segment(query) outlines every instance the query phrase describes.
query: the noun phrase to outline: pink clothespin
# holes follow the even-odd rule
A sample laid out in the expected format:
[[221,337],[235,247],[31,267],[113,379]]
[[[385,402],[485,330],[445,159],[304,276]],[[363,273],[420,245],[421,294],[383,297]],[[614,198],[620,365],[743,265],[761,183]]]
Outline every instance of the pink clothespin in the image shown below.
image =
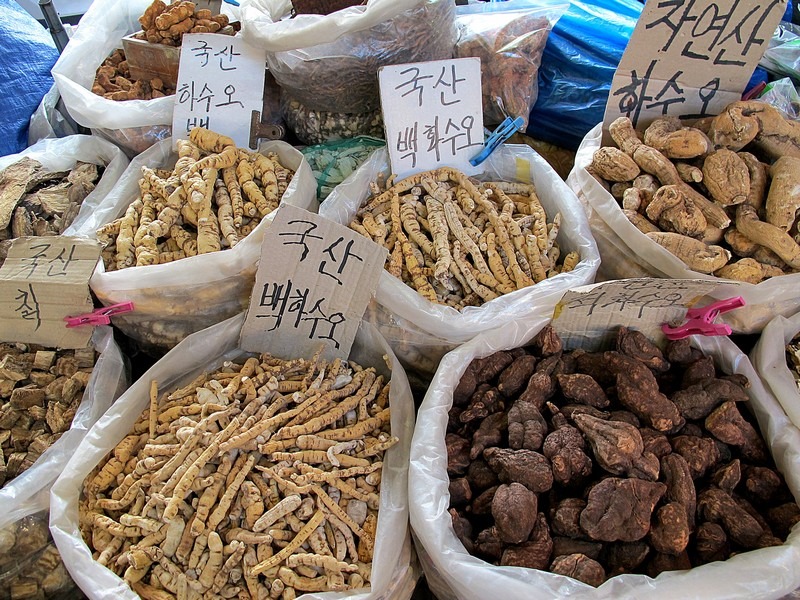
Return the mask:
[[108,306],[97,309],[89,313],[77,316],[63,318],[67,323],[66,328],[74,327],[86,325],[106,325],[110,324],[110,317],[114,315],[125,313],[133,310],[133,303],[129,301]]
[[745,302],[742,297],[734,297],[729,299],[719,301],[703,307],[689,309],[686,314],[686,323],[677,327],[673,327],[668,324],[662,324],[662,330],[667,338],[671,340],[682,339],[691,335],[704,335],[709,336],[730,335],[732,331],[728,325],[722,324],[716,324],[712,322],[722,313],[744,306]]

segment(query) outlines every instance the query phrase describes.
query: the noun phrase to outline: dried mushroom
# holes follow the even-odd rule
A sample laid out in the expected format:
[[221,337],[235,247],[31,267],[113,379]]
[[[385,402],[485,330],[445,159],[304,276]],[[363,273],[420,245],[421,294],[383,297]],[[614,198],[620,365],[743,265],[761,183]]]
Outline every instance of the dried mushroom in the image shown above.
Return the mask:
[[[743,376],[718,373],[712,360],[682,341],[669,342],[662,351],[638,332],[621,327],[617,333],[615,350],[602,352],[564,351],[556,332],[549,325],[525,347],[498,352],[471,362],[456,389],[447,438],[451,517],[455,531],[467,551],[495,564],[549,570],[596,586],[621,573],[642,573],[655,576],[664,571],[689,568],[749,550],[780,544],[800,518],[800,510],[773,462],[747,408],[749,382]],[[469,419],[460,418],[469,409]]]

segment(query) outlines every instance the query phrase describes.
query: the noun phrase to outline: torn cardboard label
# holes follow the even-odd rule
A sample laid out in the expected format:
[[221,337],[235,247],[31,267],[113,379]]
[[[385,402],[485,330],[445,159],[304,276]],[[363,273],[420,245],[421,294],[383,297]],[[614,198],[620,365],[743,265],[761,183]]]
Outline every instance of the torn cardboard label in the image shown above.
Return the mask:
[[660,327],[662,323],[676,323],[681,321],[689,308],[717,287],[716,283],[704,280],[685,280],[640,278],[607,282],[569,291],[565,294],[555,308],[552,323],[567,348],[583,348],[590,352],[610,347],[617,327],[621,325],[640,331],[659,345],[666,339]]
[[367,305],[376,290],[388,253],[386,249],[346,227],[299,208],[286,205],[278,209],[274,220],[265,235],[260,261],[247,315],[240,336],[240,348],[255,352],[268,352],[283,357],[309,357],[324,345],[322,357],[327,360],[347,357]]
[[635,127],[640,130],[662,115],[675,115],[686,121],[719,114],[726,105],[739,99],[785,11],[786,0],[772,0],[765,2],[754,0],[651,0],[646,3],[613,79],[604,119],[604,129],[619,116],[630,117]]
[[101,250],[98,242],[88,239],[62,236],[25,237],[14,240],[9,250],[8,256],[0,271],[0,328],[2,341],[12,341],[41,344],[48,347],[73,349],[85,347],[89,344],[93,330],[91,326],[67,328],[64,318],[92,312],[93,306],[89,286],[89,280],[97,264]]

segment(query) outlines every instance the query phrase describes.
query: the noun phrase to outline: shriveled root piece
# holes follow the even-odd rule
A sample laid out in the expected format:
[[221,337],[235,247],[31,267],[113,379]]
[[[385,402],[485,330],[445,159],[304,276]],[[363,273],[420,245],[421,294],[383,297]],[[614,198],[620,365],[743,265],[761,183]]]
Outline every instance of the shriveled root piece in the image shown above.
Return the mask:
[[676,233],[666,232],[646,233],[647,237],[659,244],[685,263],[689,269],[702,273],[710,274],[722,268],[730,259],[731,255],[729,251],[719,246],[707,244],[699,240]]

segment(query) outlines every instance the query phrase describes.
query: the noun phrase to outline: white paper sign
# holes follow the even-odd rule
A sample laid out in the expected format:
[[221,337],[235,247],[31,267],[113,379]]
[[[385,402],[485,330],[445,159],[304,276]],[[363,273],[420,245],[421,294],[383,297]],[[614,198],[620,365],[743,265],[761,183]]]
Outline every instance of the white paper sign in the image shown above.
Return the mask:
[[238,146],[246,148],[249,143],[251,114],[253,110],[262,111],[266,60],[266,50],[250,47],[238,37],[210,34],[188,34],[183,36],[173,118],[173,146],[178,139],[188,139],[188,132],[195,127],[203,127],[232,138]]
[[552,324],[561,337],[566,348],[581,348],[591,351],[602,349],[612,341],[617,327],[621,325],[640,331],[656,343],[666,339],[660,327],[664,322],[675,326],[681,324],[688,309],[717,287],[716,283],[703,280],[684,280],[645,278],[637,278],[607,282],[566,292],[555,308]]
[[378,72],[383,117],[392,171],[398,181],[411,174],[444,166],[455,167],[469,174],[478,174],[483,168],[470,166],[469,159],[480,153],[484,138],[481,87],[480,58],[462,58],[456,59],[403,64],[381,67]]

